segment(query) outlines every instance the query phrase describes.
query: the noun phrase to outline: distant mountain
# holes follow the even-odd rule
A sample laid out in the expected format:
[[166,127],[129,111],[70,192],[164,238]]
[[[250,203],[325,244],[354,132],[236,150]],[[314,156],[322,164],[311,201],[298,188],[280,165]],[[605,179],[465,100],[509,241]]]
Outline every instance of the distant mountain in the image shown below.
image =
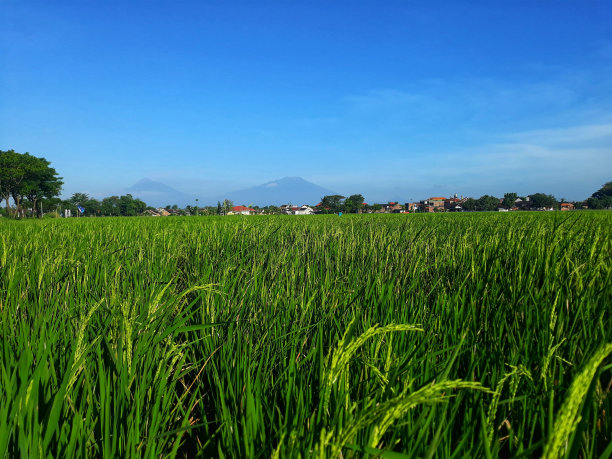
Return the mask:
[[241,190],[230,192],[219,198],[219,200],[227,199],[231,200],[237,205],[256,205],[260,206],[273,205],[277,206],[290,203],[297,205],[308,204],[315,205],[320,202],[321,198],[326,195],[336,194],[333,191],[307,181],[300,177],[286,177],[277,180],[271,181],[261,185]]
[[160,182],[155,181],[148,178],[143,178],[133,185],[126,189],[126,192],[142,200],[147,204],[154,207],[160,207],[177,204],[181,208],[187,205],[194,205],[196,200],[190,195],[182,192]]

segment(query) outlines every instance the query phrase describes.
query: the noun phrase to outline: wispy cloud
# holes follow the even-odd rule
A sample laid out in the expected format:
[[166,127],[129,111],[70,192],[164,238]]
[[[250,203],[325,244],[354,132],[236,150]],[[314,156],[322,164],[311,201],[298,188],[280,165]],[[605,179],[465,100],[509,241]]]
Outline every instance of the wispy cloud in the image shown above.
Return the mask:
[[612,69],[584,70],[579,71],[560,68],[524,68],[524,75],[517,75],[513,78],[484,78],[480,77],[435,79],[412,81],[403,88],[378,88],[359,94],[348,95],[344,99],[347,109],[346,118],[353,116],[369,116],[374,124],[378,119],[385,123],[404,123],[409,120],[415,130],[437,123],[443,130],[445,121],[449,126],[489,130],[489,126],[495,126],[498,131],[520,128],[525,130],[530,126],[549,126],[559,123],[578,122],[592,125],[591,115],[595,112],[607,111],[612,114]]
[[561,127],[553,129],[540,129],[522,132],[507,136],[510,139],[541,145],[556,145],[570,143],[589,143],[605,141],[610,143],[607,144],[612,146],[612,123],[597,124]]
[[568,199],[582,199],[587,197],[603,183],[611,179],[612,167],[612,122],[589,125],[578,125],[552,129],[528,130],[498,137],[498,141],[475,146],[454,148],[441,153],[432,153],[425,150],[413,152],[409,156],[397,157],[382,163],[381,167],[365,171],[357,165],[347,165],[341,177],[319,173],[316,179],[326,186],[336,189],[363,192],[367,198],[372,200],[424,198],[432,194],[443,194],[456,193],[475,196],[490,194],[501,196],[506,192],[515,191],[521,194],[544,192]]

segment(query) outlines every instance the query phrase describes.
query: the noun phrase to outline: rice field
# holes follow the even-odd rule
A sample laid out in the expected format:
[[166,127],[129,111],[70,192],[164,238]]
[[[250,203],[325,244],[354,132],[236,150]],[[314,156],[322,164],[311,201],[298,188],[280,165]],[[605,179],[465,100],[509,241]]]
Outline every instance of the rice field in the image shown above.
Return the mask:
[[288,457],[610,457],[612,453],[612,212],[535,213],[481,214],[144,218],[114,218],[0,222],[0,456],[45,457],[121,456]]

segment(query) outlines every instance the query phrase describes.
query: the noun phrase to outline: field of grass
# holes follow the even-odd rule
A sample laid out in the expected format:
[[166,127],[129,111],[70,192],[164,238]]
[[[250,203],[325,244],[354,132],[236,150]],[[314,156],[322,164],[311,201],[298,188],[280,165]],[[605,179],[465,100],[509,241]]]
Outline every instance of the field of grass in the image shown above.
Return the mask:
[[0,456],[174,456],[279,457],[312,456],[453,457],[541,456],[552,457],[610,457],[612,453],[612,212],[534,213],[505,214],[221,217],[76,219],[40,221],[0,221]]

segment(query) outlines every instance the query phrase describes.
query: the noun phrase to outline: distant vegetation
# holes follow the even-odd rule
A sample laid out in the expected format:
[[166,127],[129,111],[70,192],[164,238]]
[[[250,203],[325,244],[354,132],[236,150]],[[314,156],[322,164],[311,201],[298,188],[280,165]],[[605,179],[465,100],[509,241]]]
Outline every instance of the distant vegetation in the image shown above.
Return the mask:
[[[46,159],[33,156],[28,153],[22,154],[12,150],[0,151],[0,200],[4,202],[4,209],[0,209],[0,214],[16,218],[69,215],[90,217],[111,216],[138,216],[154,209],[132,194],[108,197],[98,200],[85,193],[74,193],[69,199],[63,200],[59,198],[63,183],[62,179]],[[558,201],[554,196],[542,193],[521,197],[516,193],[506,193],[503,198],[486,195],[479,198],[449,199],[442,205],[428,210],[437,212],[446,211],[492,211],[499,208],[524,210],[543,209],[558,209],[565,200]],[[349,213],[378,212],[423,211],[427,209],[426,200],[409,209],[413,203],[366,204],[362,194],[354,194],[348,197],[336,194],[323,196],[320,203],[298,203],[316,206],[316,213],[323,214],[344,212]],[[170,215],[227,215],[234,205],[233,201],[226,199],[215,206],[186,206],[182,210],[175,203],[164,206]],[[607,209],[612,208],[612,182],[607,182],[586,201],[572,202],[572,208]],[[261,207],[252,206],[253,213],[273,214],[292,213],[273,205]],[[279,186],[294,182],[303,187],[308,186],[318,187],[299,178],[285,178],[273,183]],[[259,196],[270,187],[264,186],[250,189]],[[136,189],[156,182],[146,179],[135,185]],[[242,196],[249,190],[244,190],[238,194]],[[521,202],[517,208],[517,200]]]
[[139,199],[135,198],[130,194],[119,196],[113,196],[98,200],[91,197],[84,193],[74,193],[68,201],[63,201],[60,205],[60,209],[69,209],[76,216],[76,212],[80,212],[84,216],[134,216],[141,215],[147,208],[146,203]]
[[[45,158],[39,158],[28,153],[22,154],[12,150],[4,151],[0,150],[0,197],[5,203],[5,214],[10,216],[25,217],[27,208],[33,216],[42,216],[42,205],[45,200],[50,200],[59,195],[63,182],[55,170]],[[13,209],[9,204],[11,198],[15,204]]]
[[[42,208],[57,215],[68,208],[73,216],[79,215],[87,217],[106,216],[137,216],[154,209],[141,200],[129,194],[122,196],[113,196],[98,200],[84,193],[76,193],[66,200],[45,200]],[[493,211],[499,208],[527,210],[550,209],[559,209],[565,200],[558,201],[554,196],[541,193],[520,197],[515,193],[506,193],[503,198],[485,195],[477,199],[469,198],[458,201],[463,211]],[[355,194],[346,198],[340,195],[324,196],[319,204],[315,206],[316,213],[321,214],[379,212],[389,211],[390,207],[403,211],[408,210],[408,203],[367,204],[362,194]],[[170,215],[177,216],[197,215],[202,216],[227,215],[231,210],[235,203],[227,199],[214,206],[187,206],[181,209],[175,204],[169,204],[163,207]],[[612,182],[608,182],[604,186],[585,201],[572,203],[576,208],[603,209],[612,208]],[[252,212],[271,215],[288,213],[278,206],[253,206]],[[444,206],[436,209],[436,211],[448,210]],[[38,215],[31,211],[29,215]]]
[[107,219],[0,221],[0,456],[101,457],[147,456],[260,457],[393,457],[389,452],[403,453],[407,457],[608,457],[612,440],[612,397],[610,393],[612,337],[612,213],[606,212],[414,215],[409,219],[394,215],[243,218]]
[[599,209],[612,208],[612,182],[607,182],[601,189],[594,193],[591,197],[587,199],[586,203],[590,209]]

